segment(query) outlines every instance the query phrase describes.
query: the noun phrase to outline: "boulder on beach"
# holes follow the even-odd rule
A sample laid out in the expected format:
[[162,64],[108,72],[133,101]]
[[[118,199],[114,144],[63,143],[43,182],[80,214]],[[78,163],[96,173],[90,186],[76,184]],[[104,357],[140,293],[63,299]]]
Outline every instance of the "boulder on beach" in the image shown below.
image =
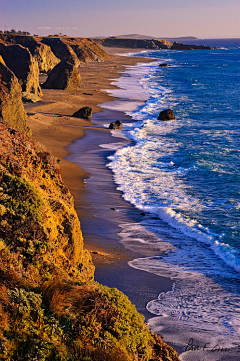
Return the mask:
[[158,120],[166,121],[171,120],[175,120],[175,115],[173,111],[174,110],[168,109],[166,110],[164,110],[159,113]]
[[90,120],[92,116],[92,108],[87,106],[88,107],[83,107],[81,108],[72,115],[74,117],[81,118],[85,119]]
[[66,60],[64,60],[55,66],[49,74],[47,80],[42,84],[42,88],[49,89],[61,89],[76,90],[80,88],[81,82],[81,77],[78,68],[78,64],[76,64],[75,59],[76,58],[70,57]]
[[18,79],[19,83],[22,87],[22,91],[25,92],[32,93],[38,96],[42,96],[41,89],[39,83],[39,69],[37,61],[33,57],[28,49],[20,45],[5,45],[0,42],[0,53],[6,65],[15,75]]
[[1,118],[12,127],[20,129],[26,131],[30,134],[29,129],[26,125],[27,115],[24,109],[22,101],[22,90],[16,77],[13,72],[0,61],[0,118]]
[[110,129],[117,130],[121,130],[123,126],[122,122],[118,120],[114,122],[112,122],[110,123],[109,128]]

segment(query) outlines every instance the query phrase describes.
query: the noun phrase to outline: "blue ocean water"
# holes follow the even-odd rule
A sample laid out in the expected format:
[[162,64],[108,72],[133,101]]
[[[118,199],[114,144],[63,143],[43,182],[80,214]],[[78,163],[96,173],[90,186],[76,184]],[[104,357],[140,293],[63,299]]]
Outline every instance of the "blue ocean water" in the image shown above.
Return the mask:
[[[240,148],[240,98],[239,94],[240,74],[240,39],[201,40],[202,44],[221,47],[213,50],[177,51],[166,50],[141,52],[138,56],[154,58],[151,64],[141,64],[127,69],[117,83],[125,98],[132,98],[128,113],[133,120],[124,126],[123,135],[132,140],[133,144],[118,150],[110,159],[109,167],[113,170],[115,180],[125,199],[146,212],[146,217],[138,226],[122,225],[123,230],[121,234],[124,242],[134,244],[134,240],[143,244],[147,247],[158,246],[159,252],[153,256],[136,259],[130,262],[130,266],[154,273],[171,277],[174,281],[174,287],[171,292],[160,294],[157,300],[150,300],[146,308],[156,316],[149,323],[154,331],[165,330],[169,335],[169,341],[182,343],[187,342],[189,329],[196,331],[195,335],[205,334],[206,339],[214,338],[214,342],[228,342],[231,334],[231,347],[237,347],[240,336]],[[156,120],[160,111],[169,108],[173,109],[177,120],[166,122]],[[167,63],[169,67],[159,67],[159,63]],[[179,337],[180,328],[182,337],[180,342]],[[174,332],[177,326],[179,332]],[[127,107],[125,101],[122,106]]]

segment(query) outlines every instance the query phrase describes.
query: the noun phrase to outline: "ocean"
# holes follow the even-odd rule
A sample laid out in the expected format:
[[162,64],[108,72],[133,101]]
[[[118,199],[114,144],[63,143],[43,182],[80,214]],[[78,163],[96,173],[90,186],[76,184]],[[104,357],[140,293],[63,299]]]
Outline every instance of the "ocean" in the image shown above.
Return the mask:
[[[240,73],[240,39],[207,39],[194,42],[200,44],[220,47],[210,50],[174,51],[170,50],[147,50],[132,56],[153,58],[151,63],[139,63],[134,67],[127,67],[119,79],[113,82],[119,89],[108,91],[120,99],[101,105],[105,108],[125,111],[132,119],[123,125],[122,136],[130,140],[130,144],[117,150],[109,159],[108,167],[113,171],[115,183],[125,199],[143,212],[143,220],[137,225],[123,224],[121,235],[123,244],[139,244],[143,247],[157,249],[153,256],[135,259],[128,263],[131,267],[170,278],[174,281],[172,291],[160,294],[157,299],[150,300],[146,306],[153,316],[148,322],[149,326],[154,332],[164,334],[165,340],[176,345],[186,345],[180,360],[221,360],[232,355],[240,358],[240,158],[240,99],[239,95]],[[172,108],[177,119],[170,121],[157,121],[160,110]],[[158,67],[162,63],[167,63],[169,67]]]

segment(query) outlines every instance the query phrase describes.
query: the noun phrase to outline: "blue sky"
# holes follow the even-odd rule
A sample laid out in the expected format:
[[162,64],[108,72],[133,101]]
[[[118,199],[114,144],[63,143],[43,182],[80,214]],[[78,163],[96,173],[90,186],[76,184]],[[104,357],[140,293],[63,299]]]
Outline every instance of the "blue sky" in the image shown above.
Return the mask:
[[26,30],[33,34],[45,35],[56,34],[61,32],[70,36],[81,36],[85,37],[98,36],[110,36],[135,33],[159,37],[177,37],[190,35],[202,38],[215,38],[240,37],[240,0],[234,0],[120,0],[8,0],[0,0],[0,30],[10,29],[21,30]]

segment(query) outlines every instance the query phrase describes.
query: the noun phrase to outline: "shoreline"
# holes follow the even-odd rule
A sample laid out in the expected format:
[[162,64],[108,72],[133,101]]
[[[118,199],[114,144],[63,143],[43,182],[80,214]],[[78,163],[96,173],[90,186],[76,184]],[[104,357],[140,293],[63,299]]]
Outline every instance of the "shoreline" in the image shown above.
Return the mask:
[[[82,79],[82,87],[80,91],[43,90],[43,99],[42,103],[29,104],[24,107],[29,115],[28,123],[33,133],[33,138],[41,143],[59,159],[64,181],[69,188],[74,199],[75,207],[79,217],[84,240],[84,247],[91,251],[92,256],[95,267],[95,279],[99,282],[109,286],[118,288],[125,293],[136,306],[139,312],[143,313],[146,319],[153,315],[145,309],[145,304],[151,299],[157,297],[160,292],[170,290],[172,285],[172,281],[143,271],[133,269],[126,263],[141,254],[126,249],[120,242],[118,222],[120,221],[119,212],[115,212],[110,208],[117,208],[113,206],[103,210],[106,215],[103,228],[102,209],[98,210],[96,205],[92,205],[93,199],[85,197],[90,194],[85,186],[85,179],[91,178],[94,171],[94,166],[89,170],[84,167],[82,160],[77,164],[72,153],[75,145],[79,144],[82,153],[87,150],[92,152],[94,146],[101,150],[97,144],[117,142],[112,136],[110,131],[101,125],[102,120],[114,121],[118,118],[128,118],[121,112],[105,110],[98,105],[117,99],[101,89],[118,89],[111,82],[120,77],[126,66],[133,66],[140,62],[152,62],[154,59],[147,59],[115,55],[117,53],[124,53],[124,49],[105,49],[112,58],[104,63],[81,63],[80,72]],[[108,184],[111,184],[111,196],[124,211],[122,221],[127,222],[139,220],[140,212],[133,206],[129,204],[121,197],[121,193],[116,190],[116,185],[113,180],[111,171],[105,165],[107,156],[101,165],[104,175],[108,174]],[[71,117],[71,115],[82,106],[90,106],[93,110],[92,122],[81,119]],[[127,49],[126,53],[142,51],[140,49]],[[138,290],[132,286],[136,283],[141,284]],[[93,134],[95,138],[94,143],[88,138]],[[98,214],[98,223],[96,220],[95,209]],[[121,270],[121,279],[119,279],[119,266]],[[93,219],[96,225],[92,230]],[[131,273],[132,281],[128,280]],[[87,162],[90,162],[87,153]]]
[[[96,266],[95,279],[101,283],[112,287],[116,287],[125,293],[136,306],[139,312],[143,313],[146,318],[158,319],[145,309],[145,303],[150,300],[156,299],[160,292],[171,290],[172,284],[170,279],[160,277],[150,273],[131,268],[127,264],[129,260],[141,257],[141,252],[132,251],[124,247],[120,242],[119,232],[122,225],[141,221],[141,213],[133,206],[123,200],[122,193],[116,190],[117,185],[113,181],[112,172],[106,166],[108,156],[114,154],[113,150],[106,148],[101,149],[99,145],[126,141],[121,138],[115,138],[102,124],[127,117],[123,113],[113,110],[104,110],[95,105],[98,109],[94,113],[91,123],[74,119],[67,119],[74,122],[65,126],[64,121],[60,124],[62,128],[56,131],[64,133],[69,126],[80,134],[81,139],[76,139],[65,147],[68,161],[74,162],[80,153],[79,163],[82,169],[66,161],[66,156],[63,160],[65,173],[71,183],[71,191],[74,196],[77,211],[80,217],[81,225],[85,241],[85,247],[91,251]],[[92,79],[94,78],[94,67],[99,68],[97,64],[90,64],[90,70],[87,63],[84,69],[86,73],[91,72]],[[105,98],[104,102],[118,100],[100,89],[98,93],[104,93]],[[185,346],[181,342],[181,346],[173,345],[181,354],[184,350]],[[114,84],[104,85],[104,89],[117,88]],[[67,117],[69,114],[59,113],[58,117]],[[190,328],[190,337],[195,331],[202,332]],[[86,94],[90,96],[86,82]],[[181,337],[181,331],[177,330],[178,336]],[[93,87],[98,83],[92,80]],[[161,281],[163,290],[158,287]],[[120,75],[116,73],[115,79]],[[171,330],[167,333],[171,335]]]

